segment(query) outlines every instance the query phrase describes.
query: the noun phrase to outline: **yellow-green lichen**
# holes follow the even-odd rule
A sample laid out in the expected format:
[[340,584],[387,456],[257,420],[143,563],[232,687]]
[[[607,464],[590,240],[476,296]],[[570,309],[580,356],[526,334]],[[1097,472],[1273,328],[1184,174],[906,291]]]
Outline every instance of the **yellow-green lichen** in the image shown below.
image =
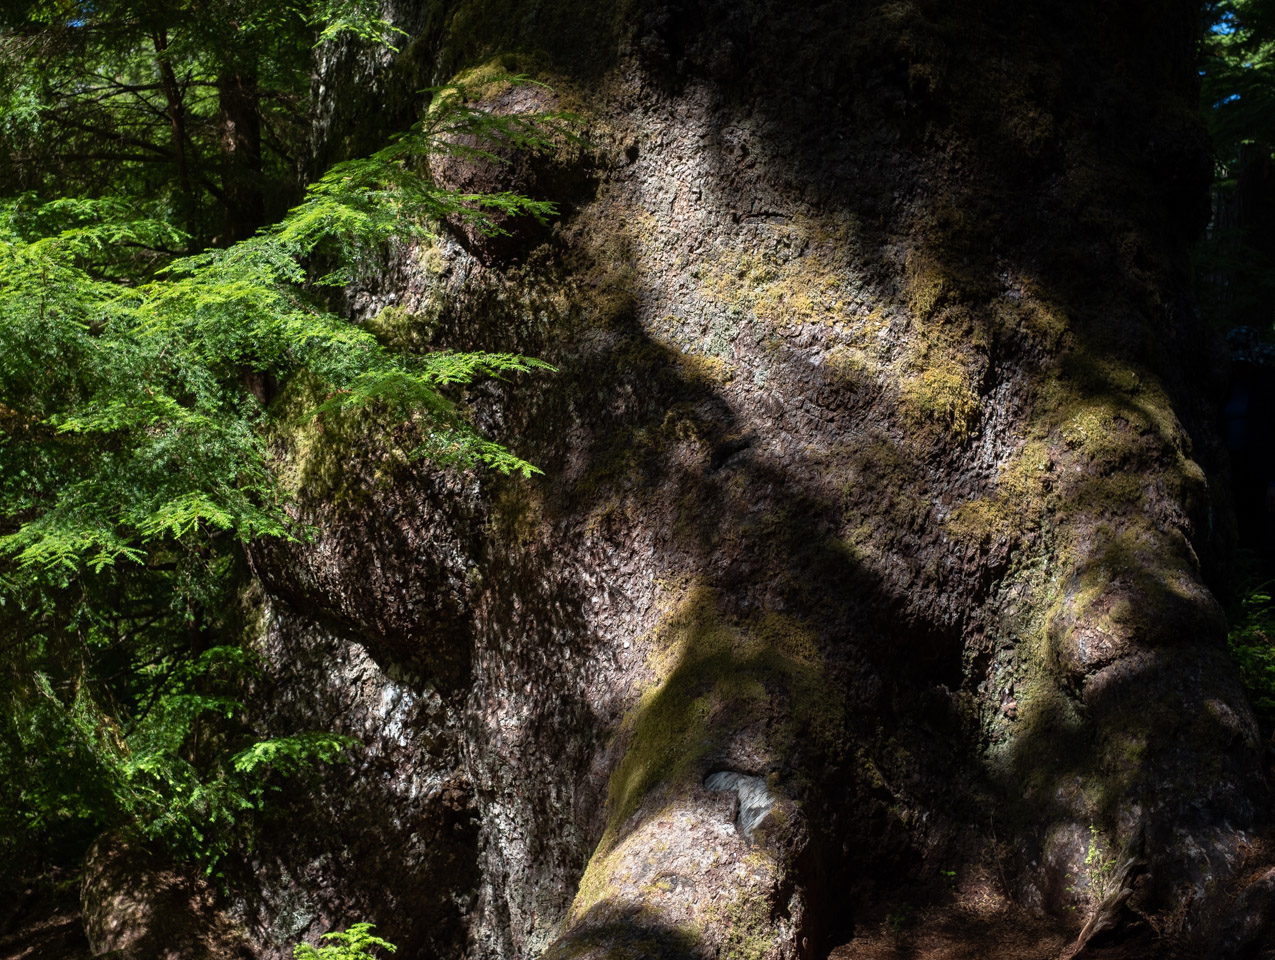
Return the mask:
[[918,319],[924,321],[933,315],[953,294],[954,280],[937,260],[916,250],[909,252],[905,266],[906,297],[909,310]]
[[689,382],[704,385],[724,385],[731,382],[735,375],[735,364],[719,356],[704,356],[687,352],[679,358],[678,363],[684,375]]
[[824,358],[823,366],[839,380],[853,384],[868,378],[873,372],[873,363],[862,349],[841,344],[830,349]]
[[[682,343],[680,350],[662,346],[654,342],[647,345],[647,352],[672,363],[689,383],[707,385],[725,385],[735,377],[736,364],[730,359],[732,345],[739,333],[738,323],[720,320],[710,325],[706,336],[692,344]],[[653,326],[652,331],[662,343],[673,344],[685,339],[681,332],[685,325],[683,318],[667,314]]]
[[905,424],[915,436],[930,437],[936,429],[960,441],[971,435],[982,413],[982,404],[967,365],[956,354],[930,350],[923,367],[907,376],[900,386],[900,411]]
[[799,218],[768,228],[769,238],[717,246],[692,272],[704,300],[748,312],[763,322],[776,324],[833,323],[851,310],[856,292],[850,268],[858,228],[852,217],[828,222]]
[[533,57],[515,52],[506,51],[455,72],[450,84],[463,88],[475,98],[489,99],[497,96],[510,88],[510,78],[535,70],[536,63]]
[[1004,280],[1011,294],[995,301],[992,310],[998,327],[1005,333],[1013,335],[1025,335],[1029,343],[1051,354],[1063,347],[1071,327],[1067,311],[1048,297],[1033,279],[1019,274],[1005,276]]
[[1115,468],[1125,462],[1144,442],[1175,453],[1184,453],[1185,436],[1173,412],[1170,400],[1154,377],[1126,363],[1088,351],[1070,351],[1059,370],[1045,381],[1040,394],[1041,426],[1057,431],[1067,446],[1077,451],[1091,464],[1101,469]]
[[438,321],[436,313],[426,312],[412,313],[401,307],[391,305],[384,308],[375,316],[365,321],[364,326],[382,345],[392,350],[407,352],[420,352],[430,348],[438,332]]
[[767,898],[758,890],[746,889],[722,906],[714,906],[709,913],[708,922],[718,921],[723,932],[719,956],[727,960],[763,960],[777,953],[778,932],[771,916],[771,908]]
[[911,335],[907,338],[898,397],[901,420],[914,437],[925,444],[942,437],[960,442],[971,436],[983,416],[979,383],[993,336],[981,313],[965,305],[976,293],[959,285],[962,278],[943,269],[933,258],[913,251],[908,257],[906,270],[908,306],[912,316]]
[[1053,458],[1047,445],[1040,441],[1030,441],[999,470],[992,494],[959,504],[948,517],[946,524],[949,535],[960,541],[977,545],[985,545],[998,540],[1019,540],[1032,532],[1041,522],[1048,504],[1048,488],[1054,464]]
[[1192,568],[1189,546],[1157,531],[1146,519],[1115,529],[1102,525],[1085,534],[1083,544],[1072,544],[1070,552],[1077,562],[1067,590],[1058,597],[1047,619],[1047,632],[1055,646],[1064,642],[1071,624],[1082,623],[1090,630],[1113,636],[1139,636],[1146,640],[1154,636],[1151,621],[1161,619],[1166,611],[1190,607],[1200,600],[1201,590]]

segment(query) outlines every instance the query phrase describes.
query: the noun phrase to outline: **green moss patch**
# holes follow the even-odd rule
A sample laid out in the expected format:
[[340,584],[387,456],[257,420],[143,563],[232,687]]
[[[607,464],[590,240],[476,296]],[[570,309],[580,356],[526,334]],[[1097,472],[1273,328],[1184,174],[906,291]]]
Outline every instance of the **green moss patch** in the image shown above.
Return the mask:
[[397,306],[387,306],[375,316],[365,321],[364,326],[382,345],[392,350],[404,352],[421,352],[432,346],[439,330],[440,320],[438,311],[428,309],[414,313]]
[[534,63],[546,70],[559,71],[584,78],[596,79],[615,62],[621,38],[628,34],[644,4],[643,0],[624,0],[603,5],[586,0],[567,0],[539,6],[534,17],[516,0],[467,0],[451,6],[443,30],[444,72],[453,72],[466,65],[488,61],[493,56],[516,51],[523,70]]
[[976,545],[985,545],[998,540],[1020,542],[1033,533],[1042,521],[1049,499],[1049,489],[1055,464],[1050,448],[1042,441],[1030,441],[998,472],[993,494],[958,505],[947,518],[947,532],[957,540]]
[[645,805],[672,802],[679,793],[701,789],[705,763],[735,736],[751,737],[760,753],[776,760],[789,755],[799,741],[807,754],[834,756],[844,747],[845,729],[840,697],[825,672],[816,637],[808,625],[772,611],[742,619],[725,614],[718,591],[693,580],[655,635],[649,664],[652,680],[626,718],[619,735],[625,744],[624,755],[611,777],[608,790],[608,826],[582,881],[572,915],[578,916],[606,896],[610,875],[617,867],[627,822]]
[[[273,465],[285,494],[315,502],[325,501],[345,511],[361,503],[375,489],[388,485],[396,474],[410,463],[409,450],[416,442],[409,439],[412,426],[398,426],[388,417],[379,416],[375,407],[339,408],[316,416],[309,412],[326,399],[326,387],[309,376],[294,377],[270,406],[275,421],[268,442],[272,450]],[[370,443],[372,437],[380,438],[375,444]]]
[[728,960],[764,960],[775,952],[776,931],[768,899],[757,895],[756,891],[746,890],[720,908],[714,905],[709,918],[719,920],[725,933],[720,955]]
[[914,437],[925,440],[937,432],[961,441],[972,435],[982,415],[982,404],[975,384],[973,372],[956,352],[940,350],[924,350],[920,368],[905,377],[900,385],[899,402],[903,421]]
[[829,220],[800,218],[768,228],[770,236],[759,241],[717,246],[691,271],[703,299],[738,311],[767,325],[835,323],[849,313],[858,291],[852,271],[853,258],[858,245],[857,224],[852,217]]

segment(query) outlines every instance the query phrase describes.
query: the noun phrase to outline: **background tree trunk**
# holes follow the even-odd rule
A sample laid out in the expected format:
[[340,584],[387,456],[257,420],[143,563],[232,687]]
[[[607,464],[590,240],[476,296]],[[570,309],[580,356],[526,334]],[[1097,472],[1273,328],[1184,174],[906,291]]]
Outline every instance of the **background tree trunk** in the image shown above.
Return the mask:
[[224,214],[223,243],[228,245],[251,236],[263,223],[265,207],[262,189],[261,124],[257,83],[253,70],[235,69],[227,72],[218,79],[219,124],[223,166],[222,183]]
[[183,93],[168,55],[168,41],[166,29],[157,28],[152,36],[163,92],[171,127],[176,178],[179,187],[184,225],[188,233],[193,237],[195,233],[194,215],[196,200],[189,171],[188,150],[188,136],[186,128],[186,110]]

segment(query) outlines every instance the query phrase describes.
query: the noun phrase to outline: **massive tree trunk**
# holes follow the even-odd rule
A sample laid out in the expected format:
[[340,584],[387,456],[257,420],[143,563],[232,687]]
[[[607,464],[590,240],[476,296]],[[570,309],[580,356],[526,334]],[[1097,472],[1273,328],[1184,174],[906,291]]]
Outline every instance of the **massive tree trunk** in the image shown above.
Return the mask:
[[358,423],[330,419],[282,452],[316,539],[253,551],[268,597],[264,636],[275,685],[259,704],[279,729],[334,723],[368,738],[367,751],[258,849],[259,896],[239,906],[267,953],[283,957],[292,938],[365,917],[414,957],[817,956],[846,943],[849,956],[886,956],[892,937],[921,957],[955,936],[990,956],[1053,956],[1090,935],[1133,938],[1138,957],[1183,947],[1220,956],[1257,943],[1270,881],[1249,888],[1233,921],[1227,905],[1253,871],[1268,800],[1257,731],[1229,661],[1208,571],[1227,547],[1210,412],[1216,354],[1189,301],[1186,248],[1202,225],[1210,161],[1193,103],[1196,6],[1190,2],[716,2],[523,5],[460,0],[366,90],[433,69],[437,81],[511,50],[492,70],[527,70],[554,85],[552,98],[584,115],[589,145],[520,169],[512,188],[548,193],[564,210],[552,236],[489,248],[467,236],[401,250],[377,281],[350,293],[353,313],[397,345],[517,350],[551,359],[558,374],[470,391],[478,420],[545,471],[530,481],[438,472],[362,444]]

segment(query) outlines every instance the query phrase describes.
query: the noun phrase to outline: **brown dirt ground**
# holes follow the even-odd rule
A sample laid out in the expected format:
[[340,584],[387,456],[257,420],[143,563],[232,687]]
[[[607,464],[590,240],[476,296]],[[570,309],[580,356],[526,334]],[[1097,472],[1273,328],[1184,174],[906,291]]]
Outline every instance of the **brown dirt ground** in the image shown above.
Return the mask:
[[[895,932],[888,927],[869,932],[832,951],[829,960],[1068,960],[1074,939],[1042,926],[1023,923],[1020,917],[996,920],[948,915],[938,917],[922,917],[908,930]],[[1154,944],[1143,941],[1138,943],[1087,947],[1075,960],[1143,960],[1162,955]]]
[[[869,914],[855,939],[832,950],[828,960],[1072,960],[1076,941],[1076,929],[1034,917],[1004,899],[985,875],[966,878],[950,901],[917,909],[906,905],[881,906]],[[1146,960],[1166,956],[1165,945],[1157,942],[1148,929],[1135,930],[1120,943],[1104,943],[1100,936],[1089,943],[1073,960]]]
[[55,904],[43,909],[37,909],[22,919],[19,930],[0,936],[0,960],[89,960],[92,954],[83,929],[82,919],[78,908],[64,904]]

